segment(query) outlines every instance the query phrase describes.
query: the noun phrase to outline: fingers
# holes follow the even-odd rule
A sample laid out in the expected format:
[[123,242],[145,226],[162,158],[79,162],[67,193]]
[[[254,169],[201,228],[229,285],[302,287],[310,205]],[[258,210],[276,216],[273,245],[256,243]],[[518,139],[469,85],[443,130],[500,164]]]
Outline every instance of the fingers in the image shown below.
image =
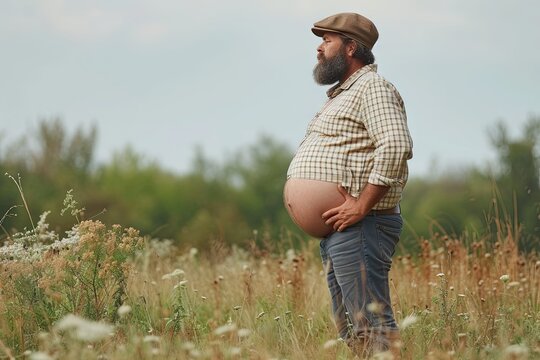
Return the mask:
[[334,216],[339,213],[339,207],[337,208],[333,208],[329,210],[322,214],[322,218],[326,220],[327,219]]

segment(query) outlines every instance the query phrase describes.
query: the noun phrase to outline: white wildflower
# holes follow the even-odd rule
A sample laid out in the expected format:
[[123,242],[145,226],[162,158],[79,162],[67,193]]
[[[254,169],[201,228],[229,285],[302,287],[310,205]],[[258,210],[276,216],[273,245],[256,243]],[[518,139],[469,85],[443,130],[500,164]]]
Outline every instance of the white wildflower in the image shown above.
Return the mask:
[[198,253],[198,249],[196,248],[192,248],[191,247],[190,252],[189,254],[190,258],[194,258],[196,257]]
[[247,336],[251,335],[251,330],[247,329],[239,329],[238,332],[238,337],[240,338],[249,337]]
[[336,346],[338,343],[338,341],[334,339],[333,339],[326,341],[323,345],[323,349],[325,349],[326,350]]
[[241,354],[241,348],[237,347],[230,347],[227,352],[229,356],[237,356]]
[[237,327],[236,324],[226,324],[215,329],[214,332],[215,335],[220,336],[230,332],[236,331]]
[[258,319],[265,315],[265,312],[263,311],[259,313],[256,317],[256,319]]
[[162,278],[164,280],[173,278],[179,276],[183,275],[186,273],[181,269],[175,269],[173,272],[163,275]]
[[505,283],[509,281],[510,280],[510,276],[506,274],[505,274],[501,276],[500,279],[503,283]]
[[529,354],[529,350],[526,345],[520,344],[516,344],[508,346],[504,349],[504,353],[507,357],[512,359],[527,358]]
[[161,257],[169,254],[175,250],[175,246],[173,245],[173,241],[169,239],[151,239],[149,243],[150,247],[155,251],[157,255]]
[[238,330],[238,337],[242,338],[250,336],[251,332],[251,330],[244,328]]
[[183,343],[182,345],[182,349],[184,349],[186,351],[190,351],[195,349],[195,345],[191,342],[188,341],[188,342]]
[[290,249],[286,251],[286,257],[288,261],[292,261],[296,256],[295,251],[294,249]]
[[385,351],[383,352],[378,352],[373,355],[373,359],[376,360],[391,360],[396,359],[390,351]]
[[40,352],[33,352],[35,353],[31,353],[29,357],[30,360],[53,360],[54,358],[47,354],[48,353]]
[[382,304],[375,302],[371,303],[370,302],[367,306],[367,310],[372,313],[377,314],[383,313],[382,312],[383,308]]
[[131,312],[132,309],[130,305],[125,304],[121,306],[120,306],[117,311],[118,315],[122,318],[124,317]]
[[401,330],[405,329],[408,327],[409,327],[418,321],[418,317],[414,315],[408,315],[401,321],[400,326],[399,326]]
[[445,274],[441,272],[442,273],[438,273],[436,276],[440,278],[442,278],[446,275]]
[[143,338],[143,342],[148,343],[160,343],[161,339],[159,336],[153,335],[148,335]]
[[72,314],[69,314],[64,317],[55,325],[55,330],[60,331],[69,332],[74,337],[82,341],[92,342],[99,341],[111,336],[114,330],[113,326],[105,323],[90,321]]

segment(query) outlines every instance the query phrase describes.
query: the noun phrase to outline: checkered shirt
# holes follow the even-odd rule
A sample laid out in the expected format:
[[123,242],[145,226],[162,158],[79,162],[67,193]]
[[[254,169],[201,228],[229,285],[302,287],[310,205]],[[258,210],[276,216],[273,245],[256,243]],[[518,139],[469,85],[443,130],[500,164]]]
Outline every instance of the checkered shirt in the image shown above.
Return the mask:
[[328,101],[310,123],[305,136],[298,149],[289,167],[287,174],[287,178],[298,178],[334,182],[343,185],[351,195],[357,197],[366,183],[391,187],[388,192],[372,209],[385,209],[394,207],[399,204],[402,192],[408,177],[407,159],[412,158],[412,141],[407,125],[406,115],[403,101],[395,87],[376,72],[377,66],[373,64],[362,67],[351,76],[342,84],[338,84],[328,90]]

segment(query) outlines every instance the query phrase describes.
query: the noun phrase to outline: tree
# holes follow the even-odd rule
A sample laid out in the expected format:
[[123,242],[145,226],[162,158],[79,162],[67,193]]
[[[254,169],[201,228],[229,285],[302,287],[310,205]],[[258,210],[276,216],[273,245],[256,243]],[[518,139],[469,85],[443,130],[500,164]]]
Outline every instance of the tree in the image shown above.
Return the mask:
[[527,251],[534,246],[531,237],[538,239],[540,232],[539,208],[540,204],[540,157],[537,150],[540,145],[540,117],[531,117],[525,125],[521,137],[516,139],[511,139],[506,126],[499,122],[491,133],[491,140],[498,153],[500,164],[496,178],[505,201],[507,209],[512,209],[516,212],[518,220],[523,226],[522,230],[523,238],[526,242],[522,244]]

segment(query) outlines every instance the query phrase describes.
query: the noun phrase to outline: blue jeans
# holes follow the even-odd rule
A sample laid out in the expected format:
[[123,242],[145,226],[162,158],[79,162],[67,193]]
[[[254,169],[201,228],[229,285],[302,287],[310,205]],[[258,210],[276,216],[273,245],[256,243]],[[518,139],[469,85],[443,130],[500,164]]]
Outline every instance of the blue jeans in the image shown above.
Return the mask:
[[392,310],[389,292],[388,273],[391,267],[392,259],[403,225],[401,214],[391,215],[369,215],[357,223],[340,232],[334,232],[321,240],[320,251],[324,267],[327,274],[327,280],[332,302],[332,308],[339,336],[350,344],[359,340],[369,343],[374,349],[383,350],[388,349],[390,339],[398,333],[397,327]]

